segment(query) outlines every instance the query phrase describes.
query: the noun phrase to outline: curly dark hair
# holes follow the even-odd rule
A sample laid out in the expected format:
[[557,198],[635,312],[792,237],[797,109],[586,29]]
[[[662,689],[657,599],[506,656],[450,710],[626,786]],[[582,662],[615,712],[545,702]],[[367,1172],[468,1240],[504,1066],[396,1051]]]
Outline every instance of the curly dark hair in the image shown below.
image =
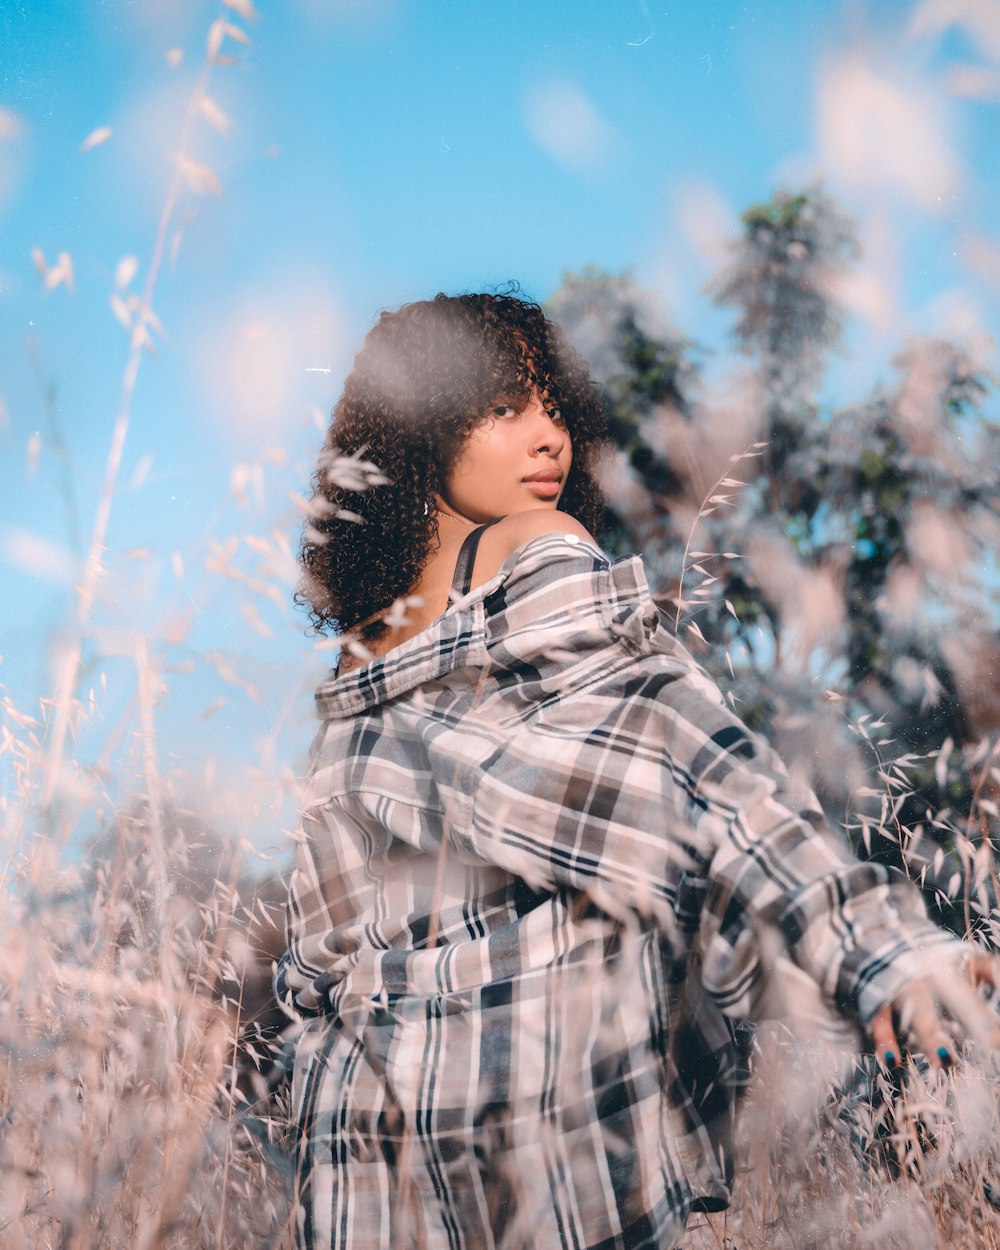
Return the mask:
[[439,296],[382,313],[358,354],[336,406],[312,482],[313,494],[299,552],[304,574],[297,601],[307,607],[315,630],[355,631],[363,641],[376,641],[387,628],[378,617],[415,584],[438,532],[434,495],[444,490],[447,477],[470,432],[496,404],[525,402],[534,386],[559,406],[572,440],[573,461],[559,506],[596,534],[603,518],[604,502],[593,475],[596,457],[608,440],[598,389],[587,367],[539,305],[512,293]]

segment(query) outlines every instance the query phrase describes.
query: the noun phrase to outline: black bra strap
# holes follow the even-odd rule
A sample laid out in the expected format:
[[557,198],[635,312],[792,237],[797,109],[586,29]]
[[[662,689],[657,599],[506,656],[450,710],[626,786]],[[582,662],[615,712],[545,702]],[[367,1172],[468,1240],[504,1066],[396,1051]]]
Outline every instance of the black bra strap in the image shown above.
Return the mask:
[[475,529],[468,534],[462,545],[457,559],[452,586],[452,594],[460,596],[467,594],[471,587],[471,580],[475,558],[481,536],[486,529],[497,522],[492,521]]

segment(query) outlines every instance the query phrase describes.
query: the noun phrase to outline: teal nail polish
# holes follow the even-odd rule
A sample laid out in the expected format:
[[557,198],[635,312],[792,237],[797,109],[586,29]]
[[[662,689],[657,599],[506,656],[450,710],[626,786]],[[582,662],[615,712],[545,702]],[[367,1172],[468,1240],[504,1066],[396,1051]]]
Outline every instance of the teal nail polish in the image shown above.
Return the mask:
[[895,1064],[896,1057],[894,1051],[891,1049],[886,1049],[884,1053],[884,1059],[887,1065],[892,1066]]
[[950,1064],[952,1060],[951,1054],[947,1047],[942,1045],[937,1048],[937,1055],[943,1064]]

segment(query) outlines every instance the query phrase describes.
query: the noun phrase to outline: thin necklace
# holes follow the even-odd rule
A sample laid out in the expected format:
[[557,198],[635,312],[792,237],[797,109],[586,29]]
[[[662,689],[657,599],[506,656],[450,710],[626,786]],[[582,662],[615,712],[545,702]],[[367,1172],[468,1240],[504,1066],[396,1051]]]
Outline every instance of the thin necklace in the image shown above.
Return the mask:
[[463,524],[472,524],[472,522],[466,519],[455,516],[443,508],[438,507],[437,510],[439,514]]

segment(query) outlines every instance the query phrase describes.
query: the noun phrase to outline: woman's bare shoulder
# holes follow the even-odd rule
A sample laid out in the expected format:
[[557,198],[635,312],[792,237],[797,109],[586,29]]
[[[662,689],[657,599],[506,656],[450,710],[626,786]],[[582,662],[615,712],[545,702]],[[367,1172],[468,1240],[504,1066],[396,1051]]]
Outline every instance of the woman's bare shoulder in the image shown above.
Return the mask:
[[507,557],[529,540],[544,534],[570,534],[594,543],[594,537],[578,520],[566,513],[551,509],[531,509],[504,517],[484,532],[477,554],[472,581],[474,587],[494,576]]

